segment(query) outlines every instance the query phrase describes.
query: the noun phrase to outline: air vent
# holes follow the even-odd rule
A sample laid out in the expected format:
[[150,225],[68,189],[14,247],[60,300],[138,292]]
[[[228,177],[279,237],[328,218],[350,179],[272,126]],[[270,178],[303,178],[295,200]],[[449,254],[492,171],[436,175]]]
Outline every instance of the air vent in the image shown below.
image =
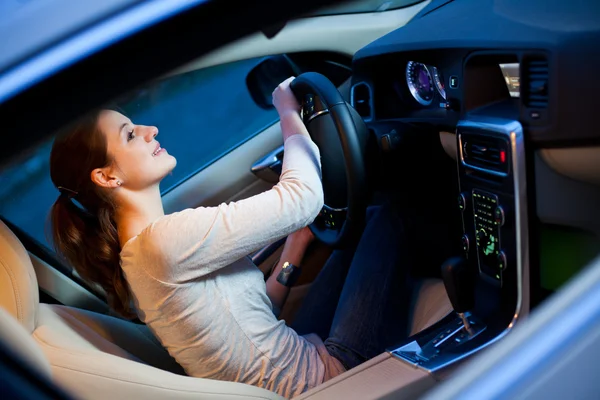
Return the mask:
[[543,59],[533,59],[524,62],[522,74],[524,75],[522,90],[523,100],[526,107],[543,109],[548,106],[548,93],[549,69],[547,60]]
[[496,175],[506,176],[509,171],[509,159],[510,155],[508,142],[504,139],[490,136],[486,136],[475,134],[461,133],[460,140],[462,160],[465,165],[481,171],[489,172]]
[[371,90],[370,86],[365,83],[358,83],[352,87],[351,94],[351,103],[355,110],[364,118],[362,119],[368,120],[372,118],[372,97]]

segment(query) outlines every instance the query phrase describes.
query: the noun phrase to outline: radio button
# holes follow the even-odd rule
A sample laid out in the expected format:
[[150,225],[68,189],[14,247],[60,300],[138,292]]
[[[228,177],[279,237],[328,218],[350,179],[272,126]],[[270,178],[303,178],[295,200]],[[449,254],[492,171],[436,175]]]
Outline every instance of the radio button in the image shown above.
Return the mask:
[[498,255],[498,267],[500,271],[504,271],[506,269],[507,265],[507,259],[505,253],[502,251],[500,251]]
[[465,193],[460,193],[457,199],[459,209],[461,212],[465,210],[467,202],[466,198],[464,194]]
[[494,218],[498,226],[503,226],[505,222],[505,214],[503,208],[499,205],[495,208],[494,213]]
[[463,249],[463,251],[467,254],[469,253],[470,245],[468,236],[466,234],[462,236],[461,241]]

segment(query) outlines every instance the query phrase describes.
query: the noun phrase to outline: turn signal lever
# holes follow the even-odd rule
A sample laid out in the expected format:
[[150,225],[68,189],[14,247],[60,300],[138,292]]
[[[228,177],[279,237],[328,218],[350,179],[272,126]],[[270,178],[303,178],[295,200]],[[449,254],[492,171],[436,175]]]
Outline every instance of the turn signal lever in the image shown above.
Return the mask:
[[471,332],[471,326],[468,320],[469,312],[474,308],[475,288],[475,277],[472,271],[469,270],[468,265],[465,259],[461,257],[454,257],[445,261],[442,267],[442,276],[448,296],[454,309],[462,320],[465,328],[467,332]]

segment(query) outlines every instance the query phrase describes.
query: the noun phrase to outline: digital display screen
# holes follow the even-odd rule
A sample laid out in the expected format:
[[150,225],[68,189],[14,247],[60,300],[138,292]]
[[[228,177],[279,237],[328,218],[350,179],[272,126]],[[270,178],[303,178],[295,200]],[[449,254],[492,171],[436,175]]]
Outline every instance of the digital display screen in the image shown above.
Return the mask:
[[498,200],[495,195],[473,189],[473,209],[475,224],[475,232],[477,252],[480,271],[490,277],[500,281],[502,273],[498,260],[500,244],[500,233],[498,224],[494,217],[494,213],[498,204]]
[[520,97],[520,93],[519,68],[519,63],[508,63],[506,64],[499,64],[501,69],[509,91],[511,97]]

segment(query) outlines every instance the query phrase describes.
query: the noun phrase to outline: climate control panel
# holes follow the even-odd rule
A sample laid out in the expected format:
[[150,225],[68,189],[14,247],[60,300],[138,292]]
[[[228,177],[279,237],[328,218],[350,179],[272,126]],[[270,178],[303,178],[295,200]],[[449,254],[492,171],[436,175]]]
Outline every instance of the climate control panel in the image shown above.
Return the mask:
[[506,263],[504,254],[501,250],[501,236],[500,227],[503,220],[504,211],[499,203],[497,195],[477,189],[473,189],[471,194],[472,198],[476,253],[480,273],[497,281],[502,285],[502,275],[503,271],[506,267]]

